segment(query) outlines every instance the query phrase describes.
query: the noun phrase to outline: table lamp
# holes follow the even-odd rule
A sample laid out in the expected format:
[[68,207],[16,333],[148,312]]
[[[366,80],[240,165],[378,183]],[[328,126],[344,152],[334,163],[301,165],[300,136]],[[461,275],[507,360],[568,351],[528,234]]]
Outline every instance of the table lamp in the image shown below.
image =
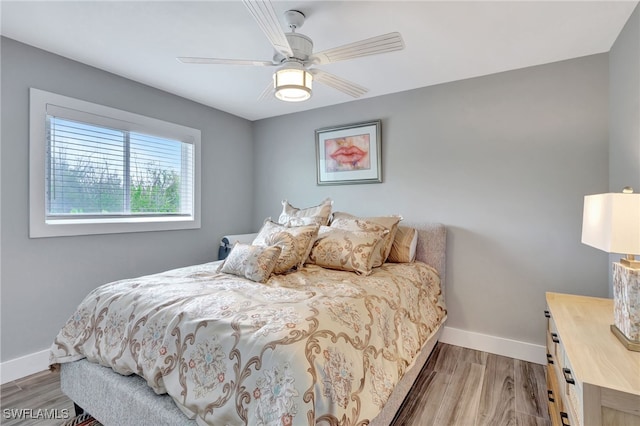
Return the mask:
[[611,330],[628,350],[640,351],[640,261],[635,259],[635,255],[640,255],[640,193],[633,193],[633,188],[625,187],[622,193],[608,193],[585,196],[584,201],[582,232],[582,243],[589,245],[609,253],[625,254],[619,262],[613,262],[613,280],[614,322],[611,326]]

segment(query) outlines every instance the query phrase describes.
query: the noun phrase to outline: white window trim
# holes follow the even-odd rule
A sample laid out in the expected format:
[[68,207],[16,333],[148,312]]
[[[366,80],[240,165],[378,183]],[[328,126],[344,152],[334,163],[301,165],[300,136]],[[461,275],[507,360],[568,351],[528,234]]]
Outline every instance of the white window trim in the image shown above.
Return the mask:
[[[152,118],[33,88],[30,88],[29,197],[30,202],[29,209],[30,219],[29,234],[31,238],[157,231],[201,228],[201,204],[200,200],[201,188],[201,131],[196,129]],[[148,132],[151,128],[154,134],[179,140],[188,140],[193,143],[195,160],[193,193],[194,206],[193,215],[177,217],[158,216],[143,218],[95,218],[87,219],[75,218],[67,220],[46,220],[46,154],[47,148],[46,125],[47,109],[64,108],[67,115],[71,109],[79,119],[90,116],[93,123],[103,120],[107,122],[116,120],[121,124],[126,123],[127,130]]]

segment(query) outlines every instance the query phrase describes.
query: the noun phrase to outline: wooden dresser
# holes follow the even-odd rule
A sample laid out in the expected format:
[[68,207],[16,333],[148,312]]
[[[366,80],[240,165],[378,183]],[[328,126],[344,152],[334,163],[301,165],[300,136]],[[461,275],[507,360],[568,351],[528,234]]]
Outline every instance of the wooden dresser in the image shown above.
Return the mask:
[[547,381],[549,400],[549,411],[553,425],[589,426],[596,425],[629,426],[640,426],[640,352],[628,351],[609,329],[613,321],[613,301],[608,299],[553,293],[546,293],[548,310],[544,314],[548,318],[547,337]]

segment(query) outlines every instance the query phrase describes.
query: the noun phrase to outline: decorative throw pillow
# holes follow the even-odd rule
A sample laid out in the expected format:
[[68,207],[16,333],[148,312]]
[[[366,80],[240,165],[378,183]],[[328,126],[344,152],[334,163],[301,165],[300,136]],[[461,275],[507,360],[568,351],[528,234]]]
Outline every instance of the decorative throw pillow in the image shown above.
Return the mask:
[[398,226],[397,231],[392,244],[391,250],[387,259],[387,262],[402,263],[409,263],[414,261],[416,253],[418,237],[417,229],[403,226]]
[[362,217],[357,217],[347,213],[341,212],[334,212],[330,227],[354,231],[360,231],[379,232],[385,230],[389,231],[380,245],[373,259],[373,267],[381,266],[386,260],[390,252],[395,235],[397,231],[398,223],[402,220],[401,216]]
[[296,238],[290,232],[275,232],[265,238],[265,245],[270,246],[277,246],[281,248],[281,252],[276,265],[273,271],[274,274],[282,274],[294,268],[299,264],[297,242]]
[[386,230],[376,232],[356,231],[352,231],[323,226],[318,233],[318,237],[312,248],[308,261],[324,268],[335,269],[355,272],[360,275],[370,275],[372,268],[372,262],[379,243],[390,232]]
[[285,225],[291,226],[312,225],[310,224],[327,225],[331,214],[333,202],[330,198],[326,198],[320,205],[306,208],[298,208],[294,207],[285,200],[282,201],[283,209],[279,217],[278,222]]
[[246,278],[253,281],[262,283],[266,282],[271,275],[275,267],[281,252],[281,248],[276,246],[270,247],[265,247],[236,243],[222,265],[218,268],[218,272],[228,273]]
[[[313,217],[292,217],[288,219],[284,225],[290,227],[305,226],[312,225],[316,225],[320,226],[320,221],[317,217]],[[321,224],[324,225],[326,224]]]
[[[266,246],[270,245],[267,240],[277,233],[285,232],[291,235],[295,240],[295,257],[294,268],[302,267],[309,254],[312,246],[318,233],[319,226],[315,225],[288,227],[284,225],[272,222],[268,219],[264,222],[263,226],[253,242],[254,245],[262,246]],[[288,258],[291,255],[288,250],[283,255]],[[282,265],[289,262],[283,261]]]

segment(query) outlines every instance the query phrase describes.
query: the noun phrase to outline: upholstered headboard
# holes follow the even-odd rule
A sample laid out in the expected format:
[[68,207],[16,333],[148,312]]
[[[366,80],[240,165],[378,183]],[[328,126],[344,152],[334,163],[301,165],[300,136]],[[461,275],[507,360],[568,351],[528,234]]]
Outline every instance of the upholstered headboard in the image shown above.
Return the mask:
[[416,255],[416,259],[425,263],[433,267],[439,272],[443,294],[445,289],[446,261],[446,227],[442,224],[438,223],[420,222],[409,222],[401,221],[402,225],[416,228],[418,231],[418,239]]

